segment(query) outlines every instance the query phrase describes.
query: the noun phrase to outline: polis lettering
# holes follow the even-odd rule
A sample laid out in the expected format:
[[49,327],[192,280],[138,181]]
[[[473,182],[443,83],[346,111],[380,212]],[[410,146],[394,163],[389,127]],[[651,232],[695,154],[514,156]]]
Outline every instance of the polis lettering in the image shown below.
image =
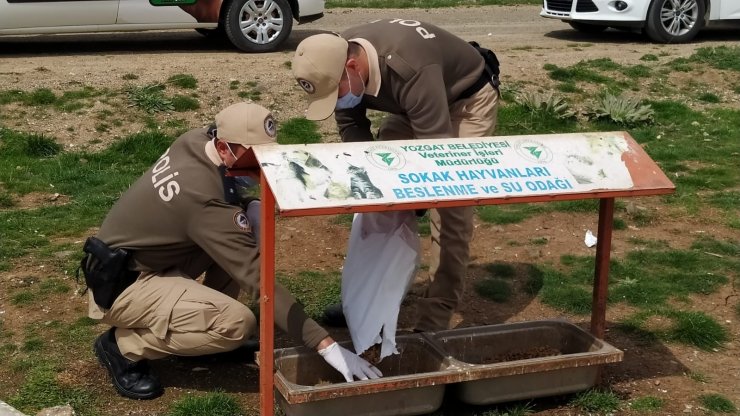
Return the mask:
[[170,148],[160,157],[152,169],[152,176],[151,178],[153,186],[157,191],[159,196],[163,201],[168,202],[172,200],[175,195],[179,194],[180,186],[178,182],[174,180],[180,173],[176,171],[171,173],[170,157],[168,155]]

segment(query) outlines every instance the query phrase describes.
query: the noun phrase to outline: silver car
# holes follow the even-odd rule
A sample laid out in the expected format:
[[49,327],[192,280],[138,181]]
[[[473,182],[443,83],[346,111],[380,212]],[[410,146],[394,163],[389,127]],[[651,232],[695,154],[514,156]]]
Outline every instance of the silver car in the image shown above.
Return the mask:
[[0,0],[0,35],[50,34],[65,33],[159,30],[192,28],[207,36],[224,35],[240,50],[248,52],[265,52],[273,50],[288,37],[292,29],[294,19],[302,23],[320,18],[324,11],[324,0],[64,0]]

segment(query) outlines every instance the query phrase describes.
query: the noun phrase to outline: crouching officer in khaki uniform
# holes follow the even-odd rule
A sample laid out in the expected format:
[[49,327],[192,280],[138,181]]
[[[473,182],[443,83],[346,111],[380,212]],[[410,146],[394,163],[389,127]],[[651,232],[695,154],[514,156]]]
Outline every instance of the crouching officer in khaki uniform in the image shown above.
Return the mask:
[[[299,84],[308,94],[307,119],[324,120],[334,113],[342,140],[346,142],[375,140],[366,110],[372,109],[390,113],[381,123],[378,133],[379,140],[479,137],[491,135],[495,128],[499,95],[498,84],[499,65],[494,53],[467,42],[440,28],[426,22],[398,19],[385,19],[347,29],[339,36],[325,33],[308,37],[298,45],[291,66]],[[469,243],[473,234],[473,207],[458,207],[431,210],[432,254],[429,286],[417,309],[419,318],[415,327],[416,331],[447,329],[462,296],[469,257]],[[325,310],[327,323],[344,323],[341,306]]]
[[[256,330],[256,317],[245,305],[236,300],[241,288],[257,293],[259,286],[259,250],[249,219],[235,197],[234,180],[223,174],[250,146],[275,142],[276,123],[268,110],[255,104],[240,103],[228,107],[216,115],[215,126],[190,131],[180,136],[144,175],[124,193],[107,215],[97,235],[86,240],[82,269],[91,292],[90,316],[113,326],[95,340],[94,351],[102,365],[108,370],[117,391],[124,396],[137,399],[151,399],[163,393],[163,387],[147,365],[147,361],[172,355],[193,356],[229,351],[241,346]],[[374,378],[381,376],[380,372],[360,357],[336,344],[326,331],[306,315],[302,308],[284,288],[276,284],[275,323],[295,340],[317,350],[327,362],[343,374],[346,380]],[[204,274],[202,284],[194,279]]]

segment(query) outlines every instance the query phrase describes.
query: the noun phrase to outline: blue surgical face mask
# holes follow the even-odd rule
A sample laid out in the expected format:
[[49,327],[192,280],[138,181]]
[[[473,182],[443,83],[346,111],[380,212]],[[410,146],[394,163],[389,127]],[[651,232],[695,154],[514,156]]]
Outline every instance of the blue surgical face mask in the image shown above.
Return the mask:
[[363,82],[363,89],[361,95],[356,95],[352,93],[352,86],[351,79],[347,73],[348,82],[350,87],[348,92],[337,100],[335,108],[338,110],[347,109],[353,108],[360,104],[365,91],[365,86]]

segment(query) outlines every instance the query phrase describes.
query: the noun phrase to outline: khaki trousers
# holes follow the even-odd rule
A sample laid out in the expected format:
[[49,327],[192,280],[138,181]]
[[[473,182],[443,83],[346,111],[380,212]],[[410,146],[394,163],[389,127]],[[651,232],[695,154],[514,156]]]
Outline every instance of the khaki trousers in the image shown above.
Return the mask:
[[[469,257],[469,244],[473,235],[474,207],[456,207],[430,210],[432,246],[431,250],[430,281],[423,298],[419,300],[417,305],[418,319],[414,329],[428,331],[448,329],[452,317],[462,298]],[[454,137],[483,137],[493,134],[496,123],[499,94],[491,85],[487,85],[468,99],[458,100],[449,107]],[[414,133],[408,119],[400,115],[390,115],[384,119],[379,130],[379,140],[414,139]]]
[[192,279],[193,274],[176,269],[155,273],[144,273],[116,299],[110,310],[106,310],[101,321],[117,328],[115,333],[117,342],[123,356],[130,360],[159,359],[169,355],[194,356],[230,351],[238,347],[256,331],[256,318],[249,308],[235,299],[239,294],[239,285],[218,267],[208,271],[202,284]]

